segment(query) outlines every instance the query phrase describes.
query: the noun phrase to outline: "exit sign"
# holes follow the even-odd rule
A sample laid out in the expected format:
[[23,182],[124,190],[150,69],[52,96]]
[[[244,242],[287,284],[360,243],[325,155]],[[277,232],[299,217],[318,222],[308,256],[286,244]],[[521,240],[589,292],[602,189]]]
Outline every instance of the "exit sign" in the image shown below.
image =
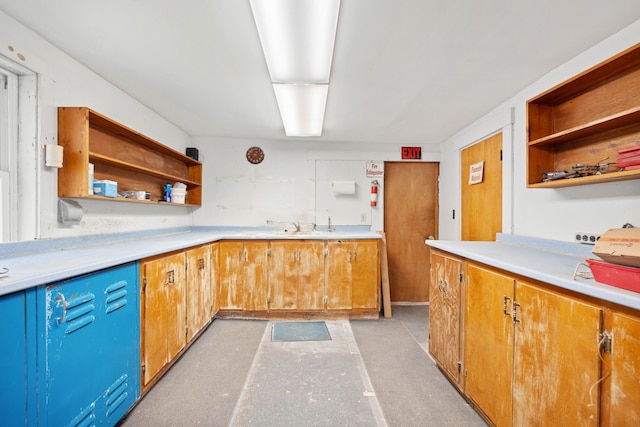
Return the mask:
[[402,147],[402,159],[421,159],[421,147]]

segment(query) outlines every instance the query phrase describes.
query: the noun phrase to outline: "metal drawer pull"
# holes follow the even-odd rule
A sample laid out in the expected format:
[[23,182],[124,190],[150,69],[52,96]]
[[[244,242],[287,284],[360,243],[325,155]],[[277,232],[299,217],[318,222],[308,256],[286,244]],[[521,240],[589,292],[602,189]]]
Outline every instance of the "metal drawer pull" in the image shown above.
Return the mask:
[[507,311],[507,304],[512,300],[507,296],[505,294],[504,298],[503,313],[505,317],[510,316],[511,316],[511,313]]
[[171,270],[166,273],[167,283],[169,285],[173,284],[174,282],[174,270]]
[[517,318],[517,310],[519,306],[520,308],[520,304],[514,301],[513,304],[513,322],[515,323],[519,323],[520,321],[521,320]]
[[67,309],[67,303],[65,298],[63,294],[59,293],[56,296],[56,307],[58,307],[60,302],[62,303],[62,317],[56,319],[56,321],[57,325],[61,325],[60,324],[65,322],[66,321]]

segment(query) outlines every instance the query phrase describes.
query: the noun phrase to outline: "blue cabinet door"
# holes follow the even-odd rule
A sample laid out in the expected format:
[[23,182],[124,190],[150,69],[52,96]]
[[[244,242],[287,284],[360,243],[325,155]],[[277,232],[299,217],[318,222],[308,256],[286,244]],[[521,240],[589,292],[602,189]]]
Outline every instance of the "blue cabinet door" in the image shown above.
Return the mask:
[[47,286],[45,291],[46,321],[45,339],[46,353],[46,417],[48,426],[113,425],[125,414],[139,396],[139,268],[137,263],[133,263]]
[[0,297],[0,312],[5,320],[0,327],[0,384],[0,424],[10,426],[36,426],[36,407],[35,382],[36,368],[35,345],[36,341],[35,324],[32,318],[35,312],[34,307],[34,293],[30,291],[21,291]]

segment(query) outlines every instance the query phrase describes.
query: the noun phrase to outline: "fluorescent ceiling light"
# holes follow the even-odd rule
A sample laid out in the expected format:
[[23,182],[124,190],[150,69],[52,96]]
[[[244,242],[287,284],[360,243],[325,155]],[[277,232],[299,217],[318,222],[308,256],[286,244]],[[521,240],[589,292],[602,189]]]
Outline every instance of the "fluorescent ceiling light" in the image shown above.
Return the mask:
[[273,86],[285,130],[286,136],[297,136],[301,137],[316,136],[321,136],[328,90],[328,85],[324,84],[275,84],[274,82]]
[[272,83],[328,83],[329,79],[335,39],[340,0],[250,0],[251,6],[269,71]]

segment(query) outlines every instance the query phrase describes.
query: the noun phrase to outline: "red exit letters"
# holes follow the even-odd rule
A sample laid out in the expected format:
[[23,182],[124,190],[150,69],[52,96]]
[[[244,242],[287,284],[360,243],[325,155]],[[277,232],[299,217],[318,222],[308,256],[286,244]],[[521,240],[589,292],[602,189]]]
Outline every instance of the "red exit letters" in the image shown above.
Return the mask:
[[402,147],[402,159],[421,159],[421,147]]

